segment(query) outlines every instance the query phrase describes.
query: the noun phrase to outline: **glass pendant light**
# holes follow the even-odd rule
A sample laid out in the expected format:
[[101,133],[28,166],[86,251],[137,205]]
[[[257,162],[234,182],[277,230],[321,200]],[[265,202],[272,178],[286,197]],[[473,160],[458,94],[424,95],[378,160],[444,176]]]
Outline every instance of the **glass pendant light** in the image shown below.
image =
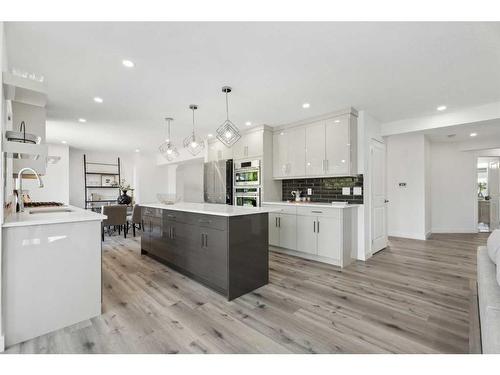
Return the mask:
[[226,113],[227,117],[225,121],[219,127],[217,130],[217,139],[222,142],[225,146],[230,147],[236,143],[241,137],[239,130],[236,125],[229,120],[228,109],[228,93],[232,92],[232,87],[227,86],[222,87],[222,92],[224,92],[226,96]]
[[171,121],[173,121],[173,118],[169,117],[165,118],[165,119],[167,123],[167,139],[159,146],[159,150],[162,155],[169,161],[172,161],[179,156],[179,154],[176,147],[172,144],[171,139],[170,129]]
[[199,108],[197,107],[199,106],[193,104],[188,107],[192,110],[193,114],[193,126],[192,135],[191,135],[184,139],[183,144],[184,147],[194,156],[198,155],[205,147],[204,141],[202,139],[198,139],[195,135],[195,114],[194,116],[195,110]]

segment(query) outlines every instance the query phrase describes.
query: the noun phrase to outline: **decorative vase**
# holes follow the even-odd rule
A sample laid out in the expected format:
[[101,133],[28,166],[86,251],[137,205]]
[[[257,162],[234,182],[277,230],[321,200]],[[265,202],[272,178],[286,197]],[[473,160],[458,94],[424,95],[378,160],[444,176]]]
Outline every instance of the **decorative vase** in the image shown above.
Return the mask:
[[127,190],[123,190],[122,189],[121,194],[117,199],[117,203],[120,204],[124,205],[128,205],[132,202],[132,198],[131,197],[127,195]]

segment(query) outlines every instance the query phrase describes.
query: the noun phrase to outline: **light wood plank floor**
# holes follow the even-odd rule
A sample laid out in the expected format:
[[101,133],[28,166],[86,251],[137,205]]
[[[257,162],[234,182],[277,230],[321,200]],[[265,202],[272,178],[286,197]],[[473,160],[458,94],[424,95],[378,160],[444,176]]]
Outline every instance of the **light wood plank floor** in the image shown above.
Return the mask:
[[7,353],[457,353],[478,352],[479,339],[475,285],[477,246],[485,243],[487,235],[439,234],[426,241],[390,238],[390,247],[380,252],[366,262],[357,262],[343,269],[272,252],[270,258],[270,284],[231,302],[214,292],[145,256],[140,256],[140,239],[106,238],[103,249],[103,312],[101,316],[9,348]]

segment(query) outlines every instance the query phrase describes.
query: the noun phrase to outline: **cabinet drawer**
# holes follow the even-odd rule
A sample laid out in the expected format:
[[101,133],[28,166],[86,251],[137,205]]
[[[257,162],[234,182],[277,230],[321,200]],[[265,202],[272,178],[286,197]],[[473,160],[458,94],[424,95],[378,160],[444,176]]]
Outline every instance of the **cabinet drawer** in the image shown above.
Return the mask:
[[146,207],[142,206],[141,209],[142,216],[155,217],[162,217],[162,209],[156,208]]
[[188,213],[190,214],[186,218],[190,221],[188,223],[196,226],[215,229],[220,230],[227,230],[228,218],[223,216]]
[[288,205],[282,205],[268,204],[264,204],[261,206],[272,208],[276,210],[274,213],[279,214],[277,213],[296,215],[297,213],[297,208],[296,206]]
[[314,207],[297,207],[297,215],[306,216],[327,217],[336,218],[340,219],[342,214],[341,209],[336,208]]

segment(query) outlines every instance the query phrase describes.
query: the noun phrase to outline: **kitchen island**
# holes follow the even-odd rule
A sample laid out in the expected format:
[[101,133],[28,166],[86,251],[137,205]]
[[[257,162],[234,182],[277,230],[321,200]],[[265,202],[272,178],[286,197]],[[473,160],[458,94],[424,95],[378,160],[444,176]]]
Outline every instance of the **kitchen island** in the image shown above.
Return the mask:
[[2,244],[3,278],[2,283],[5,342],[7,347],[97,316],[101,314],[101,222],[106,216],[71,206],[56,207],[26,208],[24,212],[9,214],[2,225]]
[[176,270],[222,294],[231,300],[267,284],[269,279],[268,272],[268,213],[273,209],[237,207],[220,204],[186,203],[167,204],[141,204],[144,229],[141,239],[141,252],[150,256]]

